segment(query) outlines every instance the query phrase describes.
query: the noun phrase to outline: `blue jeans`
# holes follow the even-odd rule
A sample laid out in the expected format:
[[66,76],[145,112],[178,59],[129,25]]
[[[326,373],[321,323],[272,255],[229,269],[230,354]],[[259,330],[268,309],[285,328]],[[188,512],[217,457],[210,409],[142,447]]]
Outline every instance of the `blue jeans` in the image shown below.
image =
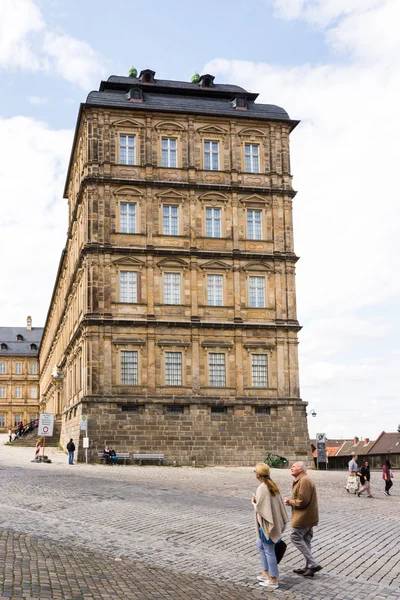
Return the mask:
[[260,538],[258,538],[256,544],[258,550],[260,555],[261,563],[263,571],[268,571],[270,578],[278,578],[279,574],[277,561],[275,553],[275,543],[263,543]]
[[68,454],[69,460],[69,464],[73,464],[74,456],[74,452],[69,452]]

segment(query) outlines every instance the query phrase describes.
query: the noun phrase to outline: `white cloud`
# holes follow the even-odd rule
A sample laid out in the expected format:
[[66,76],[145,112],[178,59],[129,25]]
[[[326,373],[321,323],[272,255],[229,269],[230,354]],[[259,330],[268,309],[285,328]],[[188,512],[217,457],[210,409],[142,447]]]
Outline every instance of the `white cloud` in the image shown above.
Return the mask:
[[[62,195],[73,132],[64,130],[56,131],[50,129],[43,123],[26,117],[15,117],[8,119],[0,119],[0,139],[7,140],[7,144],[0,144],[0,193],[1,203],[0,226],[0,254],[3,258],[1,273],[2,289],[14,290],[10,294],[2,293],[0,297],[0,315],[7,315],[7,322],[0,323],[4,327],[24,324],[27,315],[31,313],[35,326],[43,326],[51,296],[61,251],[66,241],[67,219],[67,204]],[[21,280],[21,272],[25,273]]]
[[29,96],[28,99],[29,102],[34,105],[42,105],[47,103],[49,98],[37,96]]
[[[393,349],[398,343],[398,333],[387,310],[400,302],[400,282],[397,276],[398,234],[398,202],[396,190],[400,121],[397,115],[400,102],[400,46],[397,29],[400,18],[400,2],[391,0],[276,0],[274,4],[282,17],[302,19],[325,32],[327,44],[348,54],[345,64],[305,65],[299,67],[283,68],[261,63],[215,59],[202,70],[217,75],[218,79],[238,83],[251,90],[260,92],[259,102],[277,104],[286,108],[292,118],[299,118],[303,121],[291,136],[294,187],[300,191],[294,200],[295,235],[296,249],[301,258],[297,271],[299,318],[305,326],[300,335],[300,349],[302,396],[318,411],[318,417],[309,424],[329,434],[351,436],[355,433],[355,416],[366,409],[370,416],[362,418],[363,435],[376,436],[382,428],[393,429],[392,416],[399,399],[398,362],[393,359]],[[377,397],[386,399],[375,403]]]
[[44,71],[50,74],[56,74],[79,86],[89,91],[104,73],[106,62],[89,44],[66,35],[53,32],[47,26],[38,7],[33,0],[2,0],[0,4],[0,68],[19,68],[30,71]]

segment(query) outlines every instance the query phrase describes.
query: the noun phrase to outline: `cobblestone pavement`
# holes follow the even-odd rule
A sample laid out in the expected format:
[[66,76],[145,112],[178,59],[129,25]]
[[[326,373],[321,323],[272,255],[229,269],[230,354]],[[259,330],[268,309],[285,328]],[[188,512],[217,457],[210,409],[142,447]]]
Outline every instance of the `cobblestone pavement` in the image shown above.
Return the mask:
[[[2,484],[0,555],[3,568],[0,599],[28,600],[53,598],[77,600],[130,599],[249,599],[271,596],[288,600],[400,600],[400,503],[396,477],[392,498],[384,497],[380,472],[372,473],[373,500],[348,494],[344,489],[346,475],[342,472],[310,472],[318,488],[321,523],[315,530],[314,549],[323,570],[311,581],[295,575],[291,571],[303,563],[299,554],[290,544],[281,565],[280,588],[271,593],[258,586],[254,576],[259,572],[259,560],[254,544],[254,523],[250,498],[257,485],[252,468],[109,467],[102,465],[68,465],[66,454],[49,448],[52,464],[32,464],[34,449],[3,446],[4,436],[0,436],[0,472]],[[290,495],[291,479],[289,470],[276,470],[273,475],[284,495]]]

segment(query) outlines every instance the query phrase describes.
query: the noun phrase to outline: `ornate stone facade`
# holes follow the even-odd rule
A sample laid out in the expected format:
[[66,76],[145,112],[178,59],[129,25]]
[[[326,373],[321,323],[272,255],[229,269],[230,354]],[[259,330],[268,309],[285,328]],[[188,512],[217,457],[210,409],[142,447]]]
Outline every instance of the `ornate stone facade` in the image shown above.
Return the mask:
[[[112,77],[81,106],[66,186],[69,210],[68,242],[62,255],[41,346],[41,392],[46,401],[46,410],[62,416],[62,445],[71,437],[78,441],[80,416],[88,415],[91,459],[108,443],[123,451],[165,453],[166,463],[247,465],[263,458],[267,451],[308,460],[310,455],[304,402],[299,397],[295,279],[296,256],[293,249],[292,190],[289,157],[289,133],[296,124],[282,109],[254,103],[256,96],[234,86],[192,84],[144,80],[150,71],[136,79]],[[245,107],[237,105],[242,96]]]

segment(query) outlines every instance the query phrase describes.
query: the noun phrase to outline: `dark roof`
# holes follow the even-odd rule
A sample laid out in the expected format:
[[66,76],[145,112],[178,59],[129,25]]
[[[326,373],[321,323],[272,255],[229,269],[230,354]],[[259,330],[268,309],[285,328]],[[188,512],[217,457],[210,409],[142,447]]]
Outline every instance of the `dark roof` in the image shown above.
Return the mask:
[[[138,85],[143,86],[144,89],[156,86],[158,87],[171,88],[175,88],[181,90],[189,90],[197,92],[205,88],[200,88],[199,84],[195,83],[170,80],[162,80],[156,79],[156,84],[151,84],[143,82],[137,78],[132,78],[124,76],[111,75],[107,81],[102,81],[100,85],[100,91],[117,87],[113,84],[132,87],[134,85]],[[248,93],[245,89],[239,86],[228,84],[214,84],[214,86],[206,89],[212,92]],[[252,96],[258,96],[258,94],[252,94]]]
[[[7,356],[23,356],[21,355],[37,356],[41,339],[43,334],[43,328],[36,328],[32,327],[30,331],[25,328],[27,327],[0,327],[0,356],[4,357]],[[31,344],[36,344],[37,348],[35,351],[30,348]],[[17,341],[17,335],[22,335],[22,341]],[[7,349],[1,349],[1,344],[7,344]]]
[[400,433],[396,432],[394,433],[390,433],[382,432],[376,441],[371,449],[370,454],[376,455],[377,454],[384,454],[393,453],[400,454]]
[[366,445],[365,441],[360,441],[356,444],[354,444],[354,440],[350,440],[352,441],[347,441],[342,444],[341,448],[337,452],[336,456],[350,456],[354,453],[360,456],[364,456],[368,454],[373,445],[374,445],[375,441],[369,441]]
[[239,118],[250,118],[268,120],[291,121],[288,114],[283,108],[268,104],[258,104],[251,101],[248,102],[248,110],[236,110],[230,100],[225,98],[193,96],[187,96],[176,94],[166,94],[154,93],[150,90],[144,92],[144,102],[132,102],[125,91],[91,91],[87,98],[86,105],[128,109],[134,111],[159,111],[217,115]]

